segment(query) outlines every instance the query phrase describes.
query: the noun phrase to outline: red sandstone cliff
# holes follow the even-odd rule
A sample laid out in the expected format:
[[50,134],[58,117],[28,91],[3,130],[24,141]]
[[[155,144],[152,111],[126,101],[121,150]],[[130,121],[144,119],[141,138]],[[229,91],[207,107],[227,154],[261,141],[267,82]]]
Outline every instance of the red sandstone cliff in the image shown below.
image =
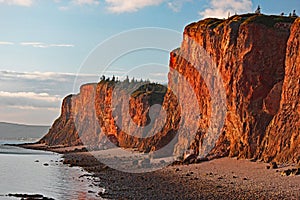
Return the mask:
[[[107,81],[103,80],[97,84],[88,84],[81,86],[80,93],[76,95],[71,95],[65,98],[62,105],[61,115],[54,123],[48,134],[41,139],[39,143],[44,143],[51,146],[58,145],[74,146],[79,145],[85,145],[90,149],[98,149],[107,148],[112,145],[130,148],[137,148],[143,151],[150,151],[151,146],[154,136],[151,135],[151,129],[160,127],[153,124],[147,128],[139,128],[148,125],[151,121],[149,114],[150,107],[155,104],[162,104],[164,97],[167,92],[167,88],[165,86],[143,82],[136,83]],[[165,140],[163,135],[159,135],[158,142]],[[158,107],[154,113],[159,114],[161,109]],[[173,109],[172,112],[168,112],[169,116],[176,114]],[[168,96],[173,95],[169,91]],[[173,102],[177,102],[175,98]]]
[[[273,16],[253,15],[243,15],[241,16],[234,16],[227,20],[208,19],[187,26],[185,30],[184,35],[194,41],[205,49],[215,62],[222,77],[226,92],[227,102],[227,113],[223,130],[221,135],[215,147],[211,153],[212,157],[219,156],[236,156],[246,158],[258,158],[261,156],[260,147],[265,136],[266,129],[272,119],[277,112],[279,108],[280,97],[282,84],[284,77],[287,43],[290,33],[289,26],[278,28],[278,21],[282,21],[292,24],[293,19]],[[190,68],[183,58],[176,58],[175,54],[175,61],[171,65],[191,79],[200,79],[190,72]],[[190,55],[197,55],[196,48],[184,41],[180,51],[185,52]],[[205,99],[210,102],[208,93],[204,91],[203,86],[206,83],[197,82],[196,92],[200,94],[201,99]],[[209,115],[210,111],[203,110],[203,113]],[[199,59],[196,57],[191,59]]]
[[[93,105],[94,107],[93,100],[95,97],[95,92],[96,84],[87,84],[80,87],[80,93],[76,95],[69,95],[63,100],[60,117],[55,121],[48,133],[40,141],[40,143],[45,143],[52,146],[57,145],[73,146],[82,144],[81,138],[79,138],[81,130],[85,129],[84,130],[85,135],[88,136],[95,135],[95,126],[89,126],[83,127],[88,124],[84,123],[85,121],[89,124],[96,124],[96,116],[94,112]],[[82,125],[77,127],[75,121]]]
[[[61,117],[55,121],[49,133],[40,141],[49,145],[63,144],[68,145],[75,145],[83,143],[101,149],[107,142],[103,134],[107,135],[114,144],[124,147],[137,148],[142,151],[157,151],[172,141],[168,154],[180,154],[182,149],[192,140],[191,148],[200,153],[204,137],[210,134],[209,128],[212,123],[211,116],[220,120],[224,117],[224,127],[212,127],[221,133],[214,148],[210,151],[210,157],[233,156],[270,160],[299,162],[300,128],[298,102],[300,101],[299,84],[300,61],[299,48],[299,27],[300,21],[290,18],[275,16],[253,15],[232,16],[229,20],[208,19],[193,23],[187,26],[184,31],[184,39],[180,48],[172,52],[170,60],[169,87],[168,91],[157,88],[149,92],[149,88],[138,88],[136,95],[130,96],[126,95],[126,91],[117,91],[121,94],[116,103],[112,103],[115,84],[111,82],[103,81],[97,84],[84,85],[81,89],[80,94],[67,97],[63,103]],[[195,64],[203,64],[203,56],[202,47],[214,63],[223,83],[226,100],[225,105],[218,103],[213,108],[210,87],[215,88],[219,81],[215,79],[215,75],[205,70],[205,64],[200,70],[206,74],[198,73],[199,69],[195,68]],[[149,123],[149,109],[154,103],[162,104],[162,110],[157,109],[157,113],[166,113],[164,124],[158,120],[153,122],[153,126],[146,130],[131,126],[132,123],[143,126]],[[179,80],[179,76],[183,76],[190,86],[191,94]],[[195,104],[186,101],[192,98],[194,93],[196,97],[196,105],[200,110],[195,110]],[[182,124],[182,119],[187,122],[185,130],[177,134]],[[129,105],[129,114],[114,116],[114,113],[127,113],[126,101]],[[222,116],[223,106],[227,111],[226,116]],[[178,105],[181,100],[185,104],[183,108]],[[170,90],[177,83],[176,92]],[[223,93],[216,89],[215,94]],[[134,131],[134,135],[126,134]],[[292,29],[290,33],[290,27],[293,23]],[[195,131],[195,135],[189,135]]]
[[290,37],[288,41],[288,47],[286,53],[286,61],[285,76],[283,84],[279,111],[271,122],[266,132],[265,142],[262,146],[262,154],[263,158],[267,161],[274,160],[281,162],[293,161],[294,162],[299,162],[300,158],[300,88],[300,21],[298,18],[293,25],[291,29],[291,33]]

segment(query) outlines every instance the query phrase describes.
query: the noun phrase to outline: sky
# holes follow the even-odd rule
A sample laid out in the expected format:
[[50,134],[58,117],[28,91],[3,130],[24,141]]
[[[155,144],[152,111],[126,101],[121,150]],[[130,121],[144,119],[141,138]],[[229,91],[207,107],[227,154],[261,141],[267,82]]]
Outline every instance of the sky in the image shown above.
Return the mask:
[[[300,11],[300,0],[283,1],[273,0],[173,0],[0,0],[0,116],[0,121],[30,124],[37,124],[50,125],[59,115],[62,98],[68,94],[78,92],[79,84],[97,81],[103,73],[109,76],[115,75],[122,77],[126,75],[134,76],[138,78],[148,78],[156,82],[166,83],[168,69],[169,51],[179,47],[184,27],[188,24],[209,17],[226,18],[229,12],[238,14],[252,12],[260,5],[264,14],[272,14],[289,13],[295,9]],[[151,42],[156,39],[160,44],[154,47],[141,49],[136,46],[125,54],[114,55],[120,48],[120,42],[124,47],[134,39],[141,42]],[[167,33],[163,38],[155,34],[159,33]],[[93,56],[98,60],[93,60],[94,66],[89,62]],[[112,58],[111,62],[104,62],[108,57]],[[109,63],[109,67],[104,69],[105,65]],[[168,33],[173,37],[168,37]],[[93,52],[99,52],[94,55]]]

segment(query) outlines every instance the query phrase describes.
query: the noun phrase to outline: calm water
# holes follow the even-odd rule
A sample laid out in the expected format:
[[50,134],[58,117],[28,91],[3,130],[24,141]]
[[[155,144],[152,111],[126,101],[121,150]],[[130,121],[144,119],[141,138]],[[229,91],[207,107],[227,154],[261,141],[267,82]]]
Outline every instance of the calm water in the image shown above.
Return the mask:
[[[9,141],[0,141],[0,199],[16,199],[3,196],[9,193],[41,194],[47,197],[50,197],[56,199],[95,199],[95,194],[87,193],[89,191],[99,192],[99,188],[95,187],[89,187],[93,183],[84,178],[78,178],[82,175],[87,173],[86,172],[82,172],[80,168],[73,168],[64,165],[60,162],[61,156],[56,154],[40,151],[27,150],[21,148],[5,146],[3,144]],[[50,166],[44,166],[44,163],[48,163]],[[35,162],[37,160],[40,162]]]

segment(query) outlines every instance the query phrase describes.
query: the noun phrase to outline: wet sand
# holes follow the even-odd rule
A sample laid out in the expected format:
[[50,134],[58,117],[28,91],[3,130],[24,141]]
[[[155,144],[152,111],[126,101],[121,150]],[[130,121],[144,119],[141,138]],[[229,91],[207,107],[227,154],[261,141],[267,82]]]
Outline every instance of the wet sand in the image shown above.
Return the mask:
[[[235,158],[223,158],[197,164],[169,166],[153,172],[137,174],[133,173],[127,173],[111,169],[100,162],[87,152],[79,152],[81,147],[74,147],[72,148],[57,148],[53,151],[64,153],[65,163],[71,166],[80,166],[90,173],[95,174],[90,178],[94,180],[93,189],[99,188],[98,196],[108,199],[293,199],[297,200],[300,199],[300,176],[282,176],[280,172],[297,166],[291,166],[279,165],[279,169],[267,169],[268,164],[260,162],[252,162],[248,160],[238,160]],[[106,188],[104,193],[101,188]],[[54,149],[43,149],[52,151]],[[71,152],[76,149],[77,152]]]

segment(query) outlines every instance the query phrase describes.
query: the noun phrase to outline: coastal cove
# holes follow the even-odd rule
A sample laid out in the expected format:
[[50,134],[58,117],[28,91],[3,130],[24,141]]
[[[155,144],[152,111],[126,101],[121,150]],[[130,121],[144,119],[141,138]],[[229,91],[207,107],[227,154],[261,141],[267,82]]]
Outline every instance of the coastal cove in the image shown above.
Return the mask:
[[13,146],[8,146],[3,144],[17,144],[25,141],[2,141],[0,143],[0,174],[1,178],[0,185],[0,199],[16,199],[16,198],[8,196],[8,194],[38,194],[48,198],[57,199],[96,199],[96,194],[100,188],[94,189],[91,181],[88,177],[85,171],[78,167],[70,167],[67,165],[63,164],[63,159],[61,155],[50,152],[25,149]]

